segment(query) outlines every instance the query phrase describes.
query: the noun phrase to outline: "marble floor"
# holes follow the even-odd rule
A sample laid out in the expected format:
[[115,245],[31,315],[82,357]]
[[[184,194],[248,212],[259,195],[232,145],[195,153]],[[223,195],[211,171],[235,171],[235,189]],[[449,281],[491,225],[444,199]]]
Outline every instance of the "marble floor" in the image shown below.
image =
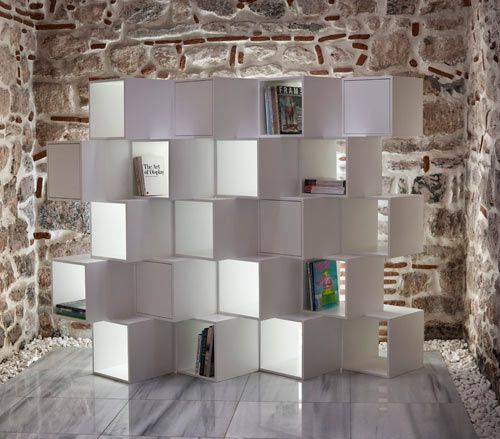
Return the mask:
[[116,438],[121,436],[174,437],[286,438],[371,439],[470,439],[477,438],[440,354],[433,352],[425,353],[425,368],[390,380],[352,373],[332,373],[302,383],[262,372],[218,383],[210,383],[183,375],[173,375],[129,385],[91,375],[91,349],[61,348],[54,351],[9,382],[0,386],[0,439]]

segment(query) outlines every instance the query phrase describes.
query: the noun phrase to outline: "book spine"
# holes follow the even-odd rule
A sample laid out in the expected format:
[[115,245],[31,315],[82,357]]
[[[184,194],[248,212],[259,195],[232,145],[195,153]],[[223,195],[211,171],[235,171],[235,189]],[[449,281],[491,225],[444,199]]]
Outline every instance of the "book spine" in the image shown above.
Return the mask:
[[316,311],[316,301],[314,289],[314,285],[313,266],[313,262],[308,262],[308,275],[309,287],[309,291],[311,306],[311,310]]
[[195,372],[197,374],[199,374],[200,366],[200,352],[201,338],[201,334],[198,334],[197,343],[196,355]]
[[333,265],[332,269],[333,285],[333,289],[335,296],[335,304],[338,305],[340,300],[340,284],[340,279],[338,275],[338,265],[341,265],[336,261],[332,261],[332,265]]
[[336,188],[330,187],[312,186],[310,189],[310,193],[315,194],[325,194],[340,195],[344,195],[345,193],[345,188],[340,188],[342,187]]
[[265,110],[266,130],[266,134],[272,134],[272,119],[271,108],[270,89],[269,87],[265,87],[264,92],[264,104]]
[[205,354],[205,359],[204,376],[209,377],[210,375],[210,371],[212,366],[211,363],[212,356],[214,328],[215,327],[211,326],[208,328],[207,335],[207,340]]
[[200,366],[199,375],[204,375],[205,355],[206,343],[207,339],[206,334],[207,336],[207,330],[206,328],[202,331],[201,336],[200,357]]
[[81,308],[77,308],[63,304],[57,304],[56,307],[56,309],[63,310],[71,312],[85,315],[86,311],[86,310]]
[[56,314],[67,317],[70,317],[82,320],[85,320],[86,317],[86,313],[80,314],[82,313],[76,313],[69,310],[58,308],[56,308],[55,312],[57,313]]
[[272,95],[273,99],[273,134],[280,134],[280,112],[278,98],[278,87],[274,86],[276,87],[272,87],[273,93]]

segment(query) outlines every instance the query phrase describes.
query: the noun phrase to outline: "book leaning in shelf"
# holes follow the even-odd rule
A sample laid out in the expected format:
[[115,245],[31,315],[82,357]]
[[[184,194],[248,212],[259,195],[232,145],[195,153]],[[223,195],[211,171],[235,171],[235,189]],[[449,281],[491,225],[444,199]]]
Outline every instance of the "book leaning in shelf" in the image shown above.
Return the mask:
[[304,180],[303,189],[304,193],[321,194],[341,195],[345,195],[346,191],[346,184],[345,180],[324,179],[318,178],[309,178]]
[[214,327],[213,325],[203,329],[201,333],[198,336],[198,340],[196,352],[195,373],[202,376],[209,377],[214,377],[215,367],[214,360],[215,356],[214,341]]
[[264,89],[264,106],[266,126],[266,134],[271,135],[284,134],[302,134],[302,91],[301,87],[288,86],[282,85],[269,86]]
[[164,159],[160,156],[148,155],[133,157],[134,172],[137,196],[151,196],[166,195],[165,191],[167,174],[166,176]]
[[308,293],[310,306],[313,311],[318,311],[334,307],[339,304],[339,283],[337,267],[337,262],[330,260],[315,260],[307,263]]

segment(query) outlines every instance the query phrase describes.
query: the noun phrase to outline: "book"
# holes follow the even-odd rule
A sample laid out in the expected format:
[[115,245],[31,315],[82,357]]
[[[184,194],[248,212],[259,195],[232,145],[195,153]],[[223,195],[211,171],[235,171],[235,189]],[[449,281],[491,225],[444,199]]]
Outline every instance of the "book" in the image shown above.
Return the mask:
[[162,156],[146,155],[134,157],[133,160],[137,194],[140,196],[151,196],[166,195],[165,190],[167,183],[167,178],[164,159]]
[[341,187],[336,187],[316,186],[312,186],[310,190],[310,193],[315,194],[324,194],[341,195],[345,195],[345,188]]
[[346,184],[345,180],[323,179],[304,179],[303,189],[305,193],[316,193],[331,194],[344,195],[346,192]]
[[71,317],[80,319],[85,320],[86,316],[86,304],[85,300],[80,300],[78,301],[68,302],[64,303],[56,304],[55,309],[56,314],[68,317]]
[[314,310],[317,311],[331,308],[337,306],[339,303],[339,286],[337,265],[336,261],[326,260],[317,260],[312,262],[312,274],[314,294]]
[[204,374],[205,358],[206,345],[208,328],[206,328],[200,333],[201,337],[200,348],[199,357],[200,365],[198,374],[203,376]]
[[279,134],[302,134],[302,91],[301,87],[278,85],[276,88],[278,106],[279,122]]
[[201,333],[199,333],[197,339],[196,357],[195,368],[195,373],[198,374],[199,374],[200,366],[200,356],[201,338]]
[[314,311],[315,309],[315,304],[314,289],[313,284],[314,282],[313,277],[312,262],[308,262],[307,265],[307,269],[308,289],[308,293],[309,305],[310,309]]
[[210,373],[214,367],[212,362],[213,360],[213,355],[214,333],[214,326],[209,326],[207,333],[207,339],[205,357],[205,361],[204,376],[209,377],[214,376]]
[[269,87],[265,87],[264,90],[264,102],[265,106],[266,128],[266,134],[270,135],[273,134],[272,112],[271,101],[271,88]]

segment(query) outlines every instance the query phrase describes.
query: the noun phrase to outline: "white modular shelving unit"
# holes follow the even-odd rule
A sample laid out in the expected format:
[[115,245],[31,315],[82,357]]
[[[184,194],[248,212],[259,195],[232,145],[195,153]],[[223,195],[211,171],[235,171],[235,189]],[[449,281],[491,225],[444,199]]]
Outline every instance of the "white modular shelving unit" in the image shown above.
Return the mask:
[[[335,369],[353,370],[390,377],[422,366],[423,314],[420,310],[383,306],[383,257],[402,256],[423,251],[423,199],[416,195],[382,195],[382,136],[422,136],[422,79],[415,78],[372,77],[343,79],[306,77],[249,79],[225,78],[179,81],[128,79],[90,83],[90,141],[51,144],[48,148],[49,199],[91,201],[92,256],[54,261],[54,304],[85,298],[87,302],[87,321],[94,323],[94,373],[132,382],[172,371],[195,375],[198,335],[207,326],[215,327],[215,377],[202,377],[215,382],[262,369],[303,380]],[[303,133],[296,135],[265,134],[264,88],[273,85],[301,86]],[[342,267],[344,295],[338,308],[314,312],[307,309],[305,263],[315,258],[336,260]],[[148,154],[163,156],[168,176],[162,197],[137,197],[133,176],[133,157]],[[303,194],[304,178],[346,178],[346,195]],[[381,319],[388,322],[388,354],[378,352],[378,326]],[[385,236],[378,234],[384,218]]]
[[174,347],[174,329],[171,323],[160,320],[135,316],[109,321],[100,321],[93,324],[93,368],[95,374],[131,383],[174,372],[175,367],[172,354]]
[[[257,371],[259,367],[259,356],[258,321],[252,319],[217,314],[184,321],[177,324],[176,331],[176,355],[177,371],[183,373],[207,379],[213,381],[221,381]],[[214,326],[215,366],[215,377],[210,377],[201,376],[195,372],[198,334],[207,326]]]
[[180,258],[170,258],[151,261],[138,262],[137,267],[136,302],[137,314],[177,321],[217,313],[217,265],[215,261]]
[[260,365],[261,370],[267,371],[301,379],[308,379],[332,371],[339,370],[342,366],[342,320],[311,313],[298,313],[277,318],[272,318],[261,322]]

